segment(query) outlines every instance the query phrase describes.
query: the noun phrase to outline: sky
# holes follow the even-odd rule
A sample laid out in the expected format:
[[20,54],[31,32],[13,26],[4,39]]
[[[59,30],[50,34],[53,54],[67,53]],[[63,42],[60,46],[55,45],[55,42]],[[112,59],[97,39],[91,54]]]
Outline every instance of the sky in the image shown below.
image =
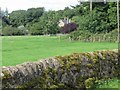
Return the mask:
[[[46,10],[58,10],[63,9],[68,6],[69,8],[71,5],[74,6],[80,3],[78,2],[79,0],[0,0],[0,8],[1,6],[2,10],[5,10],[7,8],[9,12],[11,12],[15,10],[28,10],[26,9],[31,8],[35,7],[33,8],[40,7],[45,7]],[[82,1],[91,1],[89,0],[80,0]],[[106,0],[109,1],[117,1],[115,0]],[[92,0],[95,1],[102,1],[100,0]]]
[[79,4],[77,0],[0,0],[0,8],[1,6],[2,10],[5,10],[7,8],[9,12],[11,12],[15,10],[27,10],[28,8],[32,8],[35,7],[33,8],[40,7],[45,7],[46,10],[58,10],[63,9],[68,6],[69,8],[71,4],[73,6],[74,6],[78,4]]

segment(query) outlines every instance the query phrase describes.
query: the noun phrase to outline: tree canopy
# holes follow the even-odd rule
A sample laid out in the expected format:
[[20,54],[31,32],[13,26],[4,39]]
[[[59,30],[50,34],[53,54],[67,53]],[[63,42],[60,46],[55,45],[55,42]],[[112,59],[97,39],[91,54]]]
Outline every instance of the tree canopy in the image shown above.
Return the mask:
[[[79,27],[75,28],[75,29],[80,31],[94,33],[107,33],[117,28],[117,9],[116,2],[108,2],[105,4],[102,2],[93,2],[92,9],[91,13],[90,11],[90,7],[88,2],[85,3],[80,4],[82,5],[71,6],[71,8],[67,7],[63,10],[53,11],[45,11],[45,8],[43,7],[34,8],[30,8],[27,10],[17,10],[10,13],[6,16],[6,12],[2,12],[1,17],[2,17],[3,25],[3,34],[5,29],[5,32],[8,30],[8,26],[12,27],[17,28],[22,25],[26,28],[28,29],[29,34],[34,35],[52,34],[60,33],[61,28],[57,26],[60,19],[62,19],[66,17],[72,20],[70,21],[78,26]],[[66,25],[67,27],[71,25]],[[61,27],[64,28],[66,27]]]

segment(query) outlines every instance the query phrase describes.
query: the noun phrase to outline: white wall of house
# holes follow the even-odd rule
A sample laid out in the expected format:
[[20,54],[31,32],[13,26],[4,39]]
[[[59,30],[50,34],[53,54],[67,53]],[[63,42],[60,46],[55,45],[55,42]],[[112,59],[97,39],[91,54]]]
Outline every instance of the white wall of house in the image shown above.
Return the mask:
[[72,23],[70,22],[72,21],[68,18],[64,18],[64,20],[59,20],[59,22],[58,26],[61,27],[62,27],[66,24]]

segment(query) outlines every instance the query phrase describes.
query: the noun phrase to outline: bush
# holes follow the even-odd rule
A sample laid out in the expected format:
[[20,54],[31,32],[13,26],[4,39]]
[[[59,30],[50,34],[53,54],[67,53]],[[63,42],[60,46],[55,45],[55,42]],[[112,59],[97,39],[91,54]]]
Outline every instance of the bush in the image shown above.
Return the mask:
[[88,42],[93,41],[105,41],[116,42],[117,40],[118,33],[116,28],[115,30],[113,30],[110,32],[105,34],[103,33],[97,34],[99,33],[94,34],[89,32],[89,31],[78,30],[71,33],[66,37],[69,38],[70,36],[71,40],[75,40],[86,41],[90,41]]
[[20,35],[24,35],[24,32],[20,30],[17,28],[9,26],[7,26],[3,28],[2,35],[5,36]]
[[76,31],[75,31],[71,33],[69,33],[71,34],[67,36],[70,37],[71,37],[72,40],[76,40],[88,38],[92,36],[92,33],[84,31],[80,31],[78,30]]

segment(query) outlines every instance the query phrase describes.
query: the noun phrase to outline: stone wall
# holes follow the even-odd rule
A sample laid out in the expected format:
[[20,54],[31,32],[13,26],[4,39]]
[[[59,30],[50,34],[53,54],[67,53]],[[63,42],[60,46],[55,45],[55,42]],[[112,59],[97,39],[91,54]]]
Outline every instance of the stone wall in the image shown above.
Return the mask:
[[14,66],[9,66],[7,67],[3,66],[2,69],[1,80],[2,78],[2,88],[42,88],[40,89],[47,88],[67,88],[65,89],[72,88],[89,88],[93,87],[93,85],[99,82],[99,80],[109,79],[115,77],[117,77],[119,73],[118,62],[118,51],[116,50],[112,50],[110,51],[100,51],[85,53],[75,53],[71,55],[65,56],[60,56],[52,58],[50,58],[34,62],[28,62]]

